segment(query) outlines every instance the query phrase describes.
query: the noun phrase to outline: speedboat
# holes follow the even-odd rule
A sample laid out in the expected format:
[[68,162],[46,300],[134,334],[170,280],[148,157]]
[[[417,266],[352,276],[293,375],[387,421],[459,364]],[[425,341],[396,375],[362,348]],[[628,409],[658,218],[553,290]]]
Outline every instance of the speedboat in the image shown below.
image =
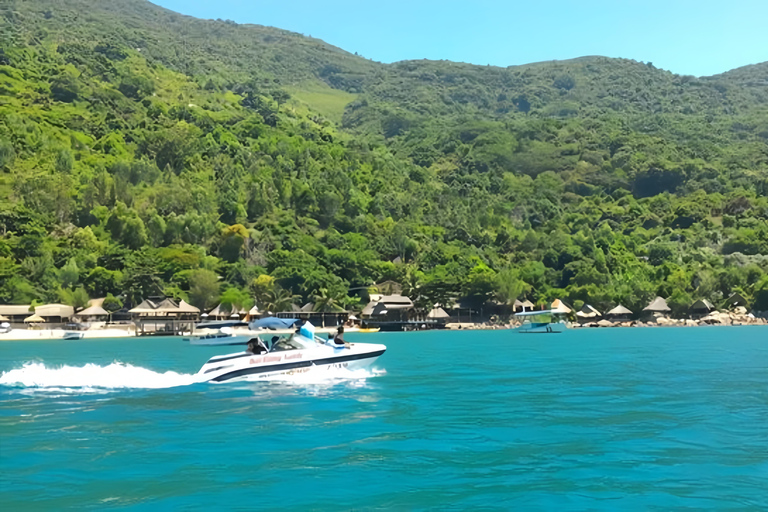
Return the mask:
[[519,317],[523,319],[523,323],[516,331],[520,333],[562,333],[568,328],[564,320],[558,319],[558,315],[563,313],[558,310],[543,310],[541,311],[533,311],[519,313],[514,316]]
[[216,356],[208,360],[197,373],[198,380],[204,382],[254,381],[276,376],[302,373],[315,369],[329,369],[344,368],[352,370],[365,368],[369,366],[386,351],[386,346],[380,344],[352,343],[337,344],[332,340],[325,340],[314,335],[314,328],[307,322],[298,332],[287,335],[276,335],[266,344],[258,336],[252,339],[246,351]]
[[83,338],[85,333],[79,332],[69,331],[71,332],[65,332],[62,338],[64,340],[78,340]]

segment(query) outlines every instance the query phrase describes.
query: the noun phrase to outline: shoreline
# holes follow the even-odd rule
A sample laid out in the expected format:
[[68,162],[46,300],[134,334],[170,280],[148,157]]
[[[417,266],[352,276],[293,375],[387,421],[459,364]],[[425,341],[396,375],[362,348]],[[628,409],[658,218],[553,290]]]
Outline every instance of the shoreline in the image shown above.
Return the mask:
[[[726,324],[688,323],[684,320],[678,320],[665,323],[622,322],[611,325],[581,324],[569,324],[568,329],[613,329],[636,328],[675,327],[728,327],[759,326],[768,327],[768,322],[764,318],[757,322],[735,322]],[[61,329],[45,329],[41,330],[14,330],[8,333],[0,334],[0,342],[7,341],[34,341],[39,340],[76,341],[63,339],[65,331]],[[511,324],[507,325],[495,325],[468,323],[451,323],[446,325],[446,329],[427,329],[430,330],[465,331],[490,330],[506,330],[515,331],[520,325]],[[137,336],[135,333],[116,329],[105,329],[107,330],[79,331],[84,334],[83,339],[147,338],[149,339],[162,336]],[[272,330],[264,332],[237,333],[254,335],[263,334],[290,334],[292,330]],[[335,332],[336,328],[324,328],[315,330],[317,334],[326,334]],[[345,328],[345,333],[351,334],[360,332],[359,328]],[[414,331],[391,331],[394,332],[422,332],[426,330],[416,330]],[[161,337],[181,337],[181,335],[167,335]]]

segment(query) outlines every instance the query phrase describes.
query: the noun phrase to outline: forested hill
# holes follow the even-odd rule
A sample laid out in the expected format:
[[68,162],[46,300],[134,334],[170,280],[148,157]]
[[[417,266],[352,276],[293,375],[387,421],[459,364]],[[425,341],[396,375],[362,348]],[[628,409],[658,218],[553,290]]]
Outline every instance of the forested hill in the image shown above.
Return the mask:
[[768,311],[768,66],[764,63],[705,78],[676,75],[636,61],[593,57],[504,68],[415,60],[384,66],[313,39],[273,28],[188,18],[143,1],[13,0],[0,3],[0,302],[63,301],[82,306],[88,297],[119,296],[128,303],[159,294],[188,299],[200,306],[257,303],[273,310],[310,301],[321,309],[355,308],[354,289],[393,279],[422,306],[463,300],[477,307],[488,300],[510,301],[523,296],[542,302],[558,298],[605,308],[619,302],[635,311],[660,294],[681,314],[694,299],[706,298],[718,304],[736,290]]

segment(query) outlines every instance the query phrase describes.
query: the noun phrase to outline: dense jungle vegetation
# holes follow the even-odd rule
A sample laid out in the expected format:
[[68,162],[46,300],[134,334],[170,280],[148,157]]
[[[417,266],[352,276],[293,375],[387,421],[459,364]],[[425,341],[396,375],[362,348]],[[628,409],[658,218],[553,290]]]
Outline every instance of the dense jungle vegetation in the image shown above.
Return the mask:
[[115,2],[12,0],[0,3],[0,303],[63,302],[82,307],[90,297],[110,297],[111,308],[159,295],[183,298],[205,309],[218,303],[275,310],[310,301],[323,311],[360,307],[357,290],[392,279],[422,307],[459,301],[477,307],[488,301],[510,302],[525,297],[540,303],[558,298],[606,309],[620,303],[637,312],[658,294],[680,315],[698,297],[719,305],[733,292],[743,293],[759,311],[768,309],[768,62],[709,77],[679,76],[636,61],[595,57],[502,68],[417,60],[384,66],[310,38],[272,28],[184,17],[140,0]]

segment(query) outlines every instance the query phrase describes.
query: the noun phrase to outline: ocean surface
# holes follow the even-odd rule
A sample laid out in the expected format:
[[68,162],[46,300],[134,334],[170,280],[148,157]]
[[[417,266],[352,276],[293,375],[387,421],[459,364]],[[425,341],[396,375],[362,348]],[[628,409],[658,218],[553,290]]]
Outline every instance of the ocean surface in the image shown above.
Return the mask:
[[5,511],[56,510],[597,510],[768,510],[768,326],[575,330],[553,335],[519,334],[509,331],[482,331],[352,334],[347,341],[383,343],[389,347],[371,371],[303,374],[292,380],[251,383],[195,384],[194,372],[212,355],[237,351],[229,347],[194,347],[176,338],[0,342],[0,509]]

